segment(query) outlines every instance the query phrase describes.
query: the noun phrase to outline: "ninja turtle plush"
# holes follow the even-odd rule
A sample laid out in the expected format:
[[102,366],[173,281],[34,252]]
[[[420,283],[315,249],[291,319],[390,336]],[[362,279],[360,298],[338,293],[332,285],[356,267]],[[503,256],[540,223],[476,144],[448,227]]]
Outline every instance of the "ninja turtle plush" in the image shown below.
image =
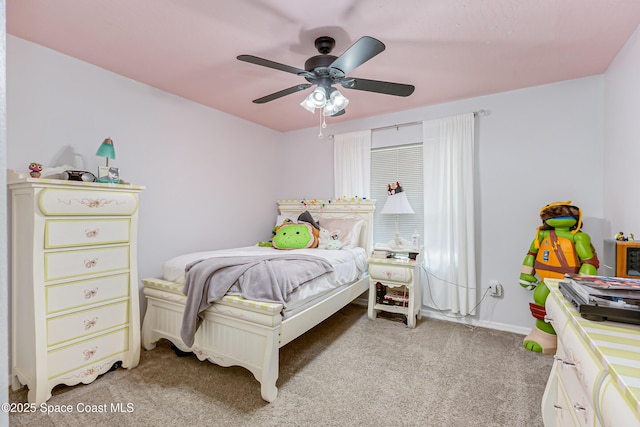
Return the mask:
[[552,354],[556,352],[556,336],[552,325],[546,321],[545,301],[550,291],[543,281],[548,278],[563,278],[565,273],[596,275],[599,265],[599,261],[589,235],[581,231],[582,223],[582,212],[580,208],[571,204],[571,200],[564,202],[555,202],[544,206],[540,211],[540,216],[542,223],[537,230],[536,235],[522,264],[519,283],[523,287],[534,291],[534,303],[530,303],[531,313],[536,320],[535,326],[531,332],[524,340],[524,347],[531,351]]

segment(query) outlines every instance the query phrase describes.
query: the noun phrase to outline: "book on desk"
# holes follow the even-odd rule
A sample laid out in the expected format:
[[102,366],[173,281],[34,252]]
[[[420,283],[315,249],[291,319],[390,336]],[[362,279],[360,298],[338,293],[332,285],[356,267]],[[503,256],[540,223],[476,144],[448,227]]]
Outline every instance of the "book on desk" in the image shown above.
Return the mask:
[[635,279],[612,277],[571,274],[566,274],[563,280],[559,282],[559,290],[568,301],[572,303],[583,317],[590,320],[601,321],[605,320],[635,324],[640,324],[640,280]]

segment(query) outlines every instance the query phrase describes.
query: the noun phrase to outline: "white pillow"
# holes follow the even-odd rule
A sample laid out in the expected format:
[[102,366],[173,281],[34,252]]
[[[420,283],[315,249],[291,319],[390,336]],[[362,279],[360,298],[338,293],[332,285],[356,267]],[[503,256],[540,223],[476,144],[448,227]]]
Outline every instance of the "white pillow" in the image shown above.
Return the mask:
[[319,226],[328,230],[333,233],[333,232],[337,233],[339,240],[343,243],[343,247],[350,248],[358,247],[359,245],[361,231],[364,224],[364,220],[355,218],[342,218],[322,217],[319,218]]
[[297,223],[297,219],[299,215],[300,214],[295,214],[297,215],[278,215],[276,220],[275,227],[277,227],[288,221],[289,222]]

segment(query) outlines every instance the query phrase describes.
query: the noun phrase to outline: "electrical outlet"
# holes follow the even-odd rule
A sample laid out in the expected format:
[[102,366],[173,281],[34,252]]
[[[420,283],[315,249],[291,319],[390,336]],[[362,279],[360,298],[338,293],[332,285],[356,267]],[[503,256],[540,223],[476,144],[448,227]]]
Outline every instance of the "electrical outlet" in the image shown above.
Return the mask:
[[494,297],[501,297],[503,294],[503,286],[496,280],[491,280],[489,283],[489,287],[490,295]]

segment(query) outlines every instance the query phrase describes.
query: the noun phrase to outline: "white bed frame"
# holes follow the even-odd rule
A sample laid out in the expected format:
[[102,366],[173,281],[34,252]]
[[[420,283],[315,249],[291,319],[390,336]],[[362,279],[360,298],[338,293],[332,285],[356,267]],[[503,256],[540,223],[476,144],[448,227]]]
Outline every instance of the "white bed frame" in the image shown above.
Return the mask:
[[[182,320],[186,297],[182,293],[182,285],[159,279],[143,279],[144,291],[147,302],[147,308],[143,323],[142,342],[145,349],[150,350],[154,348],[158,340],[163,338],[169,340],[181,351],[194,353],[201,361],[206,360],[224,367],[241,366],[249,370],[261,384],[261,397],[271,403],[278,397],[276,383],[279,372],[279,348],[287,344],[332,315],[369,289],[368,277],[365,277],[334,294],[321,302],[285,319],[281,316],[282,304],[251,301],[233,296],[226,296],[206,310],[204,320],[196,332],[194,346],[186,346],[180,336]],[[300,200],[278,200],[280,214],[296,217],[304,210],[327,217],[361,218],[365,220],[359,243],[370,255],[372,248],[372,230],[375,201],[358,199],[321,202],[308,202],[305,207]]]

